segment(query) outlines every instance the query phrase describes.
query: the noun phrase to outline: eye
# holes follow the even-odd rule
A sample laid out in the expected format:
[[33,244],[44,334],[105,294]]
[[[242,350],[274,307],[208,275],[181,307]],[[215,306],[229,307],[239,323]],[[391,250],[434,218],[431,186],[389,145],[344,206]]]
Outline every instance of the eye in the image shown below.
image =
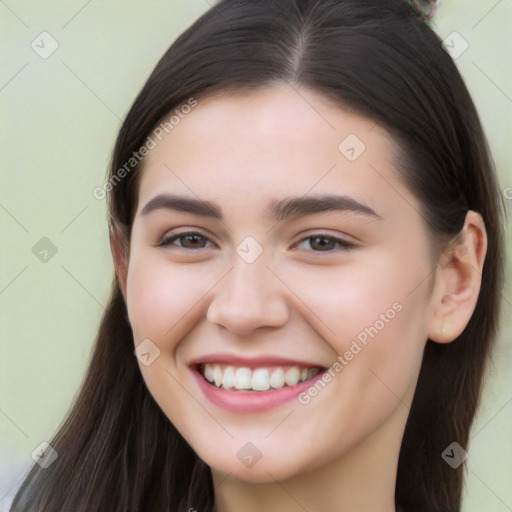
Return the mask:
[[343,239],[335,237],[322,234],[318,234],[302,239],[297,246],[299,246],[305,242],[307,242],[312,249],[316,252],[332,252],[337,249],[338,250],[346,251],[355,247],[355,245]]
[[[172,245],[179,248],[192,251],[207,248],[209,244],[213,244],[209,239],[200,233],[191,231],[192,232],[170,233],[157,244],[158,247],[167,247]],[[299,247],[305,243],[315,252],[333,252],[337,250],[348,250],[355,247],[355,245],[343,239],[323,234],[319,234],[303,238],[295,247],[304,249],[304,247]]]
[[[184,232],[182,233],[171,233],[162,239],[157,245],[159,247],[166,247],[172,245],[176,246],[183,249],[190,250],[202,249],[208,246],[204,244],[211,241],[204,236],[197,232]],[[180,240],[179,244],[175,244],[174,242]]]

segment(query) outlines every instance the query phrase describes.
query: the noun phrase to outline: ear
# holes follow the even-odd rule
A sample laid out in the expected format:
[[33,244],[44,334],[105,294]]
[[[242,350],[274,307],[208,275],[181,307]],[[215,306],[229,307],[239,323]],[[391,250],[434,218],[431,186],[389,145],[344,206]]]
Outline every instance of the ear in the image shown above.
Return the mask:
[[429,330],[429,339],[438,343],[447,343],[453,341],[462,333],[469,322],[476,306],[481,286],[482,272],[487,249],[487,236],[484,222],[480,214],[473,211],[468,211],[462,231],[455,241],[444,251],[439,260],[436,279],[436,283],[432,296],[434,300],[434,312]]
[[110,244],[118,283],[126,303],[126,287],[128,268],[129,258],[128,235],[127,228],[116,223],[111,226],[110,233]]

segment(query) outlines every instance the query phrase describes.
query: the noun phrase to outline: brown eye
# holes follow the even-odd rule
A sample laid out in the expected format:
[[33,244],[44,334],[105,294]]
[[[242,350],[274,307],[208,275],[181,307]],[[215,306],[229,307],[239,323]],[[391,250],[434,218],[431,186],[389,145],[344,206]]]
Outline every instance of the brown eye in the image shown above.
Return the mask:
[[330,236],[322,235],[316,235],[305,238],[299,242],[299,246],[305,242],[308,242],[309,247],[315,252],[331,252],[343,250],[348,250],[356,246],[355,245],[347,241],[340,238]]
[[[197,249],[201,249],[206,247],[209,240],[205,237],[198,233],[193,232],[189,232],[189,233],[171,234],[163,239],[157,246],[165,246],[163,247],[174,245],[181,248],[186,249],[192,250]],[[173,243],[176,241],[180,242],[177,244]]]
[[194,234],[184,236],[177,238],[182,240],[181,246],[187,248],[195,249],[204,247],[206,239],[200,235]]
[[326,250],[330,250],[334,249],[336,245],[335,241],[329,238],[325,237],[317,237],[319,236],[310,238],[310,244],[313,249],[322,251]]

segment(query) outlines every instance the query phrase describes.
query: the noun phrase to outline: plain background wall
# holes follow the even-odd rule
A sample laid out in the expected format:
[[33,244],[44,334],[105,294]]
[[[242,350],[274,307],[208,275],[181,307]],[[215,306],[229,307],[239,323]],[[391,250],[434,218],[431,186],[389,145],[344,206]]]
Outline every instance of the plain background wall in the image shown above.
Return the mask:
[[[80,384],[108,294],[113,273],[106,221],[105,201],[95,199],[91,191],[102,184],[119,124],[155,64],[174,39],[214,2],[209,0],[137,1],[7,1],[0,1],[0,83],[2,187],[0,193],[1,252],[0,285],[1,330],[0,398],[0,510],[6,510],[19,483],[32,463],[31,452],[43,441],[49,441],[67,411]],[[512,204],[511,145],[512,136],[512,0],[444,0],[434,20],[437,33],[459,52],[467,48],[456,60],[476,103],[494,155],[509,213]],[[511,468],[512,456],[512,387],[510,382],[512,297],[509,276],[503,304],[503,327],[469,449],[464,512],[503,512],[512,510]],[[50,51],[52,43],[48,36],[39,36],[46,30],[58,44],[57,51],[43,59],[30,45],[42,53]]]

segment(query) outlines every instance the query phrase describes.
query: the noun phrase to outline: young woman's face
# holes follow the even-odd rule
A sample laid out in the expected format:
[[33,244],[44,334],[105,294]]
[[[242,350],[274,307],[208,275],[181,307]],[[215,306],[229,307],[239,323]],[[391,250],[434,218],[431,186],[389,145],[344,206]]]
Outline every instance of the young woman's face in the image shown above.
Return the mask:
[[387,134],[372,121],[337,108],[311,91],[282,86],[259,92],[203,100],[159,141],[146,160],[132,233],[126,291],[128,312],[138,350],[142,375],[156,402],[200,457],[214,469],[254,483],[282,479],[358,457],[374,457],[378,450],[396,457],[414,390],[433,312],[430,289],[434,277],[427,234],[416,198],[405,188],[395,171],[393,145]]

